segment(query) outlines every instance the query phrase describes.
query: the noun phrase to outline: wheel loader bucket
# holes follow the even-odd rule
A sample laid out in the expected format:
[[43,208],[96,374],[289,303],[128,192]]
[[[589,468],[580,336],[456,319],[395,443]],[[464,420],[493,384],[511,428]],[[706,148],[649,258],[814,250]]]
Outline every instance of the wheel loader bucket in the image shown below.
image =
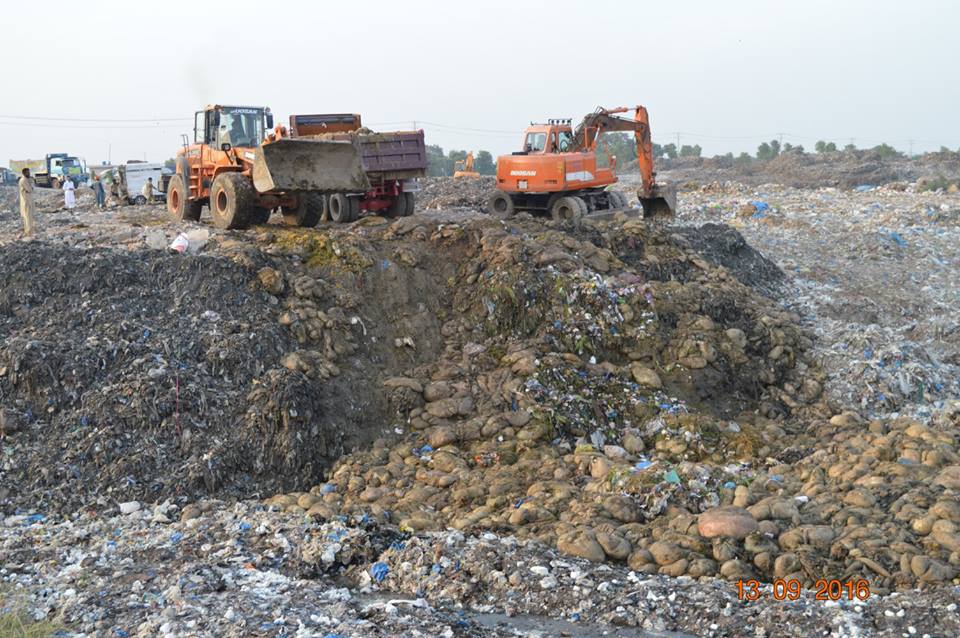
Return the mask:
[[360,151],[356,145],[348,141],[334,141],[281,138],[261,145],[255,152],[252,175],[255,188],[261,193],[275,191],[363,192],[370,189],[370,183],[364,170]]
[[676,187],[671,184],[661,184],[653,187],[649,197],[645,197],[642,191],[639,194],[639,198],[643,211],[643,218],[672,217],[676,215],[677,199]]

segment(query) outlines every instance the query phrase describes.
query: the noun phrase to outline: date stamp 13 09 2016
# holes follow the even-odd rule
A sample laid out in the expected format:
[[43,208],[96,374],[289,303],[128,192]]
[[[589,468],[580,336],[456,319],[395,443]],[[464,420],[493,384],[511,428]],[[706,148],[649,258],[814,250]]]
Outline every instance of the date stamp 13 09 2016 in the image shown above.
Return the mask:
[[[775,579],[768,588],[762,583],[756,580],[740,580],[735,583],[739,600],[754,601],[767,597],[777,600],[797,600],[802,596],[803,588],[799,580],[791,579]],[[825,601],[853,600],[866,601],[870,596],[869,582],[863,579],[842,581],[835,579],[820,579],[815,581],[813,589],[814,593],[814,599]]]

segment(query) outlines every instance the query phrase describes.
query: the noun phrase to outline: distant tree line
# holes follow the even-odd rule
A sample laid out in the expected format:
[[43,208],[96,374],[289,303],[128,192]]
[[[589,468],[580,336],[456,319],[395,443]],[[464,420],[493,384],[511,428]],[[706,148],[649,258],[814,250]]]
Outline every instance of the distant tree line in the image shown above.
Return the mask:
[[[603,135],[597,146],[598,160],[605,164],[608,154],[616,157],[618,166],[623,166],[636,159],[636,141],[632,134],[621,132],[611,132]],[[787,153],[806,154],[804,145],[794,145],[788,142],[782,144],[777,138],[759,144],[755,156],[743,151],[737,157],[732,153],[719,156],[742,163],[757,160],[771,160]],[[467,151],[451,150],[446,155],[440,146],[430,144],[427,148],[428,164],[428,176],[449,176],[453,174],[455,162],[465,159]],[[674,143],[663,144],[653,143],[653,154],[656,159],[697,158],[702,157],[702,148],[698,144],[678,146]],[[475,153],[475,170],[484,175],[496,175],[496,159],[487,151],[481,150]],[[882,160],[907,156],[885,142],[865,150],[877,152]],[[815,153],[831,153],[840,152],[838,145],[833,141],[818,140],[814,146]],[[852,142],[842,148],[843,153],[859,150]],[[953,153],[950,149],[941,146],[940,153]]]

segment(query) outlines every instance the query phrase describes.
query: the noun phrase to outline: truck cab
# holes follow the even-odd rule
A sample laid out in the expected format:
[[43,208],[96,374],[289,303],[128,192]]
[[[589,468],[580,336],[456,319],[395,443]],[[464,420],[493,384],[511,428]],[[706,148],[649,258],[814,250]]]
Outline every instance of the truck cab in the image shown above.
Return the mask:
[[85,162],[80,158],[63,153],[54,153],[46,155],[46,166],[48,175],[52,185],[57,188],[64,180],[68,178],[74,181],[75,185],[85,184],[88,180],[88,176]]

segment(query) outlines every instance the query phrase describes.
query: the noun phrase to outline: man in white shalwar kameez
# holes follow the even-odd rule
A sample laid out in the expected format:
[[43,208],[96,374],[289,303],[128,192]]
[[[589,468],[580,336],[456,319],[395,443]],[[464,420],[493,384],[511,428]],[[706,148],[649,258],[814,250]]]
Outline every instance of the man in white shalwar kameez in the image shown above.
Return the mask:
[[75,187],[72,180],[66,177],[62,187],[64,192],[66,208],[71,209],[76,206]]

